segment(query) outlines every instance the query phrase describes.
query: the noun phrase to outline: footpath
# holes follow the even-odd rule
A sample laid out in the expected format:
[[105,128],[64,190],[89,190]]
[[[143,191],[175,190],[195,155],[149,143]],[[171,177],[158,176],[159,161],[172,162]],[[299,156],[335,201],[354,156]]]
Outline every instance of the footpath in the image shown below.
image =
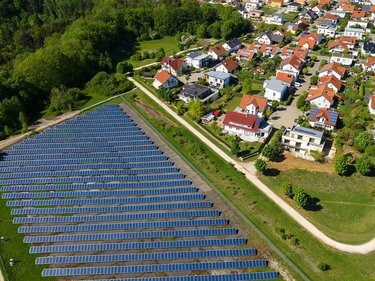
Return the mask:
[[291,217],[315,237],[323,243],[332,248],[346,253],[367,254],[375,250],[375,238],[365,244],[359,245],[349,245],[338,242],[328,237],[314,225],[305,218],[283,200],[259,180],[254,173],[254,168],[250,165],[245,165],[245,163],[234,161],[231,157],[226,154],[212,142],[178,115],[143,86],[130,77],[127,78],[145,93],[184,126],[193,133],[227,162],[234,163],[234,167],[245,175],[248,180],[250,181],[260,190]]

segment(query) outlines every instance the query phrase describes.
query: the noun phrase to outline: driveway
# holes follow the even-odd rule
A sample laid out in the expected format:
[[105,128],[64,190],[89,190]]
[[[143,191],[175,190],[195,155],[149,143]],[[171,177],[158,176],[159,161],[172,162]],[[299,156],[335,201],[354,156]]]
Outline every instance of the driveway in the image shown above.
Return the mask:
[[309,68],[309,72],[304,78],[300,78],[299,81],[301,81],[301,86],[297,90],[294,95],[294,99],[291,105],[287,106],[280,106],[277,111],[270,116],[269,121],[271,123],[273,123],[274,128],[279,129],[283,126],[287,127],[291,127],[295,124],[294,120],[298,118],[299,115],[302,115],[302,113],[296,106],[297,101],[299,97],[303,92],[308,90],[310,85],[310,79],[316,72],[319,68],[320,60],[324,58],[319,56],[313,67]]

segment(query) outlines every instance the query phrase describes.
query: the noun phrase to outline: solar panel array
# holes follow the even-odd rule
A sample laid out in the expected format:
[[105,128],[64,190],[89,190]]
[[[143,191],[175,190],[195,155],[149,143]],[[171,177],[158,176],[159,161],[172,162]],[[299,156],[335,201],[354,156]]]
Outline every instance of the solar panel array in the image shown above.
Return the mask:
[[[11,214],[19,216],[14,218],[13,223],[22,225],[18,228],[18,233],[25,233],[24,243],[31,243],[30,253],[44,255],[36,258],[36,263],[53,266],[43,270],[42,276],[54,276],[65,279],[72,275],[76,280],[91,278],[98,280],[165,281],[212,281],[269,280],[278,278],[278,273],[266,270],[267,262],[262,259],[256,259],[256,250],[247,245],[247,240],[239,236],[237,229],[228,226],[229,220],[220,217],[221,213],[204,196],[179,169],[117,105],[108,104],[73,120],[69,120],[19,144],[14,145],[12,149],[4,151],[0,158],[0,180],[2,199],[7,199],[7,206],[12,207]],[[267,272],[249,272],[255,267],[261,268]],[[170,272],[178,272],[177,276],[168,276]]]

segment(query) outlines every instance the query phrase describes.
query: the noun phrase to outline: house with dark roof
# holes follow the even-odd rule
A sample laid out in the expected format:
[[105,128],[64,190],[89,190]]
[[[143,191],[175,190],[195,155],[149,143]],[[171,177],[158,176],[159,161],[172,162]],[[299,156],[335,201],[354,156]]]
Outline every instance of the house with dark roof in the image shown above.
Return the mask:
[[286,22],[284,26],[286,31],[294,34],[295,33],[298,31],[299,27],[300,26],[296,23]]
[[246,114],[241,113],[232,111],[227,111],[223,121],[223,132],[227,133],[231,135],[235,135],[239,136],[242,140],[247,141],[259,141],[260,138],[267,139],[272,130],[272,124],[268,123],[260,118],[256,115]]
[[336,126],[339,116],[338,112],[335,111],[331,109],[323,108],[312,108],[308,118],[310,125],[314,128],[318,127],[323,128],[327,130],[334,130]]
[[166,56],[160,61],[161,67],[162,69],[171,74],[176,76],[180,74],[181,70],[182,69],[186,70],[188,66],[186,62],[183,60],[177,59]]
[[167,89],[171,89],[177,87],[179,82],[179,80],[174,76],[164,70],[162,70],[156,74],[154,78],[156,78],[155,79],[152,85],[157,89],[162,86]]
[[195,100],[200,99],[202,102],[207,104],[214,101],[215,100],[219,97],[219,90],[208,87],[203,85],[195,84],[187,84],[182,87],[181,91],[178,95],[179,99],[183,100],[185,103],[189,103],[191,100]]
[[206,62],[210,62],[211,60],[210,56],[207,54],[203,54],[199,52],[195,51],[191,52],[189,52],[186,57],[186,61],[187,65],[192,66],[195,68],[200,69],[198,68],[203,68]]
[[236,38],[233,39],[228,41],[222,45],[223,47],[229,54],[236,51],[241,48],[242,44],[240,40]]
[[375,43],[373,42],[364,42],[362,45],[362,53],[364,54],[371,55],[375,55]]
[[269,44],[280,43],[284,40],[284,36],[282,35],[276,34],[270,31],[265,31],[267,32],[262,32],[257,39],[257,42],[264,44]]
[[303,17],[307,20],[312,21],[310,20],[314,20],[318,18],[318,16],[312,9],[308,9],[304,11],[303,11],[301,15]]
[[234,111],[239,112],[245,114],[257,115],[258,117],[262,118],[265,114],[268,107],[268,99],[263,97],[247,95],[245,95],[247,94],[243,95],[239,107]]
[[302,5],[300,3],[294,2],[289,3],[286,7],[286,11],[289,12],[297,12],[301,10],[302,9]]

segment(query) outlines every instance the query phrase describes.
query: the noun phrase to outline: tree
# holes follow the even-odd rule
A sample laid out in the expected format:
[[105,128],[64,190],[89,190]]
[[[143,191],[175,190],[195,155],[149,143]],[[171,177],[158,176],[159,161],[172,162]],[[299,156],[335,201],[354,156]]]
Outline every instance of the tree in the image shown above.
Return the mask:
[[311,60],[314,61],[318,60],[317,59],[317,57],[315,56],[311,56]]
[[357,172],[365,176],[371,173],[372,167],[373,169],[373,164],[370,158],[366,154],[361,157],[357,159],[355,165]]
[[322,162],[324,160],[325,152],[323,151],[312,150],[311,149],[310,154],[314,159],[315,161]]
[[322,262],[318,264],[317,267],[318,269],[322,271],[326,271],[330,269],[330,266],[328,264],[324,263],[322,263]]
[[299,97],[297,100],[296,104],[297,108],[301,109],[302,108],[306,105],[306,103],[305,99],[307,98],[308,94],[308,92],[303,92]]
[[308,69],[306,67],[302,69],[302,72],[305,76],[308,72]]
[[310,77],[310,82],[312,85],[316,85],[319,79],[320,78],[316,75],[314,75]]
[[354,148],[360,152],[364,152],[366,148],[374,142],[374,138],[373,134],[367,131],[362,131],[354,140]]
[[203,103],[200,99],[196,99],[195,101],[191,100],[188,105],[188,114],[195,120],[200,118],[204,115],[205,111],[205,107]]
[[255,162],[254,165],[257,171],[263,174],[265,173],[267,165],[266,161],[265,161],[262,159],[258,158]]
[[279,149],[275,146],[270,144],[268,144],[263,148],[262,153],[263,154],[261,155],[271,160],[278,156],[280,153]]
[[237,156],[240,151],[240,138],[236,136],[232,142],[231,150],[232,154],[236,155]]
[[303,208],[307,206],[309,197],[307,193],[305,193],[304,189],[300,187],[296,189],[294,193],[293,200],[298,206]]
[[284,181],[280,187],[280,192],[281,192],[285,195],[289,197],[292,197],[293,193],[293,190],[291,182],[287,181],[285,183]]
[[335,172],[339,175],[345,175],[347,172],[349,168],[349,165],[347,157],[345,155],[341,154],[334,160],[334,166]]
[[116,72],[119,73],[123,74],[128,72],[132,72],[133,70],[133,66],[132,64],[125,61],[121,61],[123,62],[119,62],[116,67]]

